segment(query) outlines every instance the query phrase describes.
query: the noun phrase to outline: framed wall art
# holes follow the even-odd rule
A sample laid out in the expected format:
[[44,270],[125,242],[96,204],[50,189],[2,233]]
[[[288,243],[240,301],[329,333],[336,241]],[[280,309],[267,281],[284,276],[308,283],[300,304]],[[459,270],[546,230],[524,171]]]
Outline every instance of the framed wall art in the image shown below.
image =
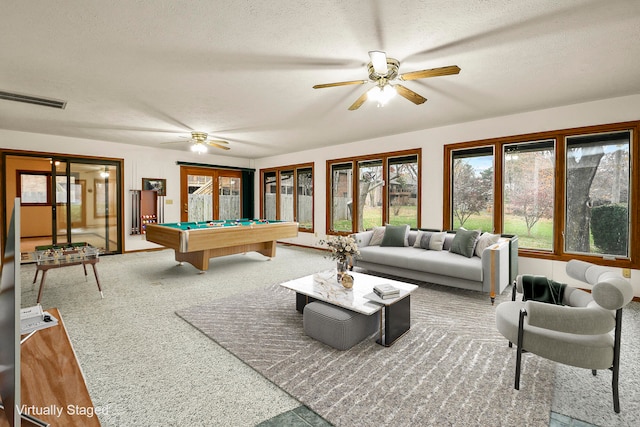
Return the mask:
[[166,196],[166,179],[150,178],[142,178],[142,190],[153,190],[157,191],[159,196]]

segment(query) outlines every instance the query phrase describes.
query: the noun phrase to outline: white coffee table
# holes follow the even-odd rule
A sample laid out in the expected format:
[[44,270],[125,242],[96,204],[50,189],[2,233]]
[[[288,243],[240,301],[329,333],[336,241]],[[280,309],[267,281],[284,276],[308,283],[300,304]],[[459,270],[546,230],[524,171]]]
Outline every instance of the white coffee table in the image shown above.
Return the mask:
[[[296,291],[296,309],[302,313],[305,305],[316,300],[322,301],[360,313],[370,315],[382,310],[380,318],[380,335],[377,341],[381,345],[390,346],[410,329],[410,295],[418,286],[395,280],[354,272],[348,272],[354,279],[353,289],[345,289],[336,279],[336,271],[329,270],[282,283],[281,286]],[[380,300],[373,292],[373,286],[388,283],[399,289],[401,294],[396,298]]]

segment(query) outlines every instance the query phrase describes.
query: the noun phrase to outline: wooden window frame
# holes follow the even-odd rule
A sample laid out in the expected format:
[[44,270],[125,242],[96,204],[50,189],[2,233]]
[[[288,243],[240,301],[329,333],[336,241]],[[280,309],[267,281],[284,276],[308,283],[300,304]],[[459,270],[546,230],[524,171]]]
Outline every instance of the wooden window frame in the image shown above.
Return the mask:
[[[497,234],[503,232],[502,212],[503,208],[503,165],[502,156],[504,145],[552,139],[556,140],[555,165],[556,176],[554,194],[554,222],[553,251],[539,251],[531,249],[519,249],[520,256],[566,262],[572,259],[577,259],[602,265],[623,268],[640,269],[640,163],[639,158],[640,148],[639,144],[640,120],[565,129],[451,144],[444,145],[443,172],[443,229],[451,229],[452,189],[452,170],[451,159],[456,150],[473,148],[490,145],[494,146],[494,156],[500,156],[500,161],[494,160],[494,201],[493,210],[494,230]],[[563,233],[565,229],[566,196],[565,192],[566,178],[566,138],[591,134],[620,132],[621,131],[630,131],[630,183],[629,206],[630,221],[629,236],[629,258],[612,260],[599,255],[564,253]]]
[[[422,148],[416,148],[407,150],[372,154],[353,157],[326,160],[326,224],[325,229],[327,235],[348,235],[357,232],[359,224],[357,222],[357,214],[352,217],[352,231],[336,231],[332,229],[332,175],[331,171],[333,165],[351,163],[354,174],[354,178],[352,181],[352,194],[357,196],[359,181],[355,175],[359,169],[358,164],[363,161],[382,160],[383,166],[383,179],[385,183],[382,194],[383,200],[382,207],[383,211],[382,214],[383,222],[389,221],[389,204],[388,183],[389,159],[400,157],[416,156],[418,165],[416,182],[417,186],[416,194],[417,198],[417,228],[421,227],[421,199],[422,177]],[[357,208],[357,200],[354,200],[353,209],[354,213]]]
[[311,213],[312,211],[311,228],[303,228],[299,226],[298,232],[314,233],[315,224],[315,184],[314,163],[310,162],[283,166],[260,169],[260,216],[263,215],[265,207],[264,195],[265,175],[269,173],[275,173],[276,193],[276,217],[277,221],[281,218],[280,205],[281,189],[280,185],[281,173],[288,172],[293,172],[293,199],[294,221],[298,222],[298,196],[297,192],[298,176],[298,170],[311,170],[312,192],[313,190]]

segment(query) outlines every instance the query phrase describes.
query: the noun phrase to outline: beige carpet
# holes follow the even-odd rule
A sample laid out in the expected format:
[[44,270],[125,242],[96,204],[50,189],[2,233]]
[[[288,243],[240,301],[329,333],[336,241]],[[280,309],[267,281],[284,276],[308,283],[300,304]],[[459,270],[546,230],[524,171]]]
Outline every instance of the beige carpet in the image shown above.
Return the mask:
[[[432,285],[420,287],[412,296],[412,329],[392,347],[385,348],[368,339],[347,351],[338,351],[305,336],[302,329],[302,317],[295,309],[295,293],[275,285],[266,289],[180,310],[177,314],[291,395],[337,426],[370,425],[441,425],[459,426],[482,425],[511,425],[548,426],[554,379],[554,364],[541,358],[524,358],[520,393],[512,388],[515,352],[496,330],[494,310],[486,295]],[[509,297],[506,291],[495,304]]]

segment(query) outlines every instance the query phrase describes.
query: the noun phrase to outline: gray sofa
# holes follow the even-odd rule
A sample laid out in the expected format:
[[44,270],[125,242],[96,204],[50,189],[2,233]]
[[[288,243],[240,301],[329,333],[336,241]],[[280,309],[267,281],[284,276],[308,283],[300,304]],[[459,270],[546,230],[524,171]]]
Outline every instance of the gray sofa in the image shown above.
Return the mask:
[[358,244],[360,255],[354,259],[354,266],[370,271],[411,279],[489,293],[493,303],[494,295],[501,294],[517,275],[517,236],[497,236],[498,241],[479,251],[482,255],[469,257],[450,251],[455,237],[455,231],[446,232],[441,250],[433,250],[417,247],[416,240],[424,231],[439,232],[439,230],[409,230],[403,246],[370,245],[375,230],[356,233],[353,236]]

